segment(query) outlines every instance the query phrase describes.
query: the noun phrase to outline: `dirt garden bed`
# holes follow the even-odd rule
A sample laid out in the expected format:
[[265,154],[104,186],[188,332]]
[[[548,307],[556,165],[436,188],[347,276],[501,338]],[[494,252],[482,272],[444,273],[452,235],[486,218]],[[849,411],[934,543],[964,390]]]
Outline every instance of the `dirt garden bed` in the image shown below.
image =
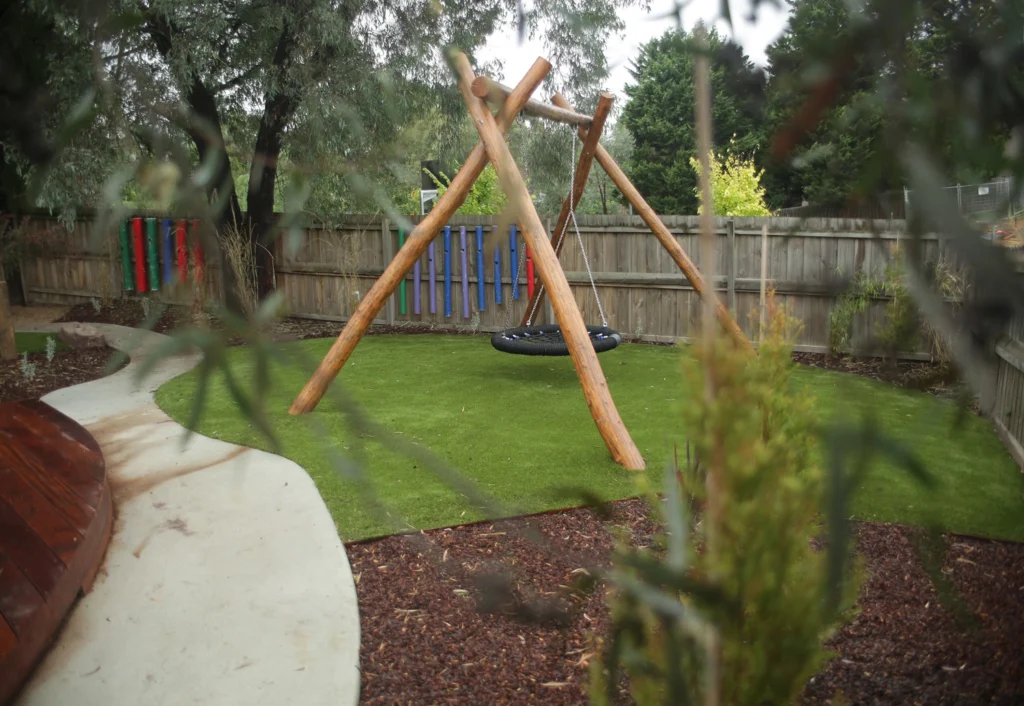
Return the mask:
[[126,364],[128,360],[121,360],[112,370],[109,366],[116,351],[110,348],[97,348],[74,350],[57,350],[52,361],[47,361],[45,353],[29,353],[27,362],[35,368],[33,377],[28,377],[23,373],[21,358],[11,361],[0,361],[0,403],[29,399],[35,399],[62,388],[97,379],[113,372]]
[[953,369],[929,361],[893,360],[876,357],[834,356],[818,353],[795,352],[792,356],[796,362],[807,366],[853,374],[908,389],[918,390],[941,397],[954,398],[964,390]]
[[[594,512],[584,509],[542,515],[534,518],[473,525],[348,545],[347,549],[357,583],[361,621],[362,704],[424,703],[583,704],[593,646],[589,634],[600,634],[609,623],[603,590],[589,596],[567,595],[565,590],[587,564],[606,562],[613,543]],[[857,545],[869,572],[860,594],[858,616],[830,642],[838,657],[809,682],[803,700],[808,704],[827,704],[837,692],[850,702],[865,704],[1016,704],[1024,700],[1024,546],[955,536],[949,536],[943,570],[961,594],[973,625],[961,628],[939,601],[912,549],[910,530],[893,525],[859,524]],[[615,502],[615,522],[627,526],[638,543],[648,542],[652,529],[637,500]],[[479,582],[480,571],[506,570],[512,578],[498,601],[484,599]],[[528,523],[543,535],[546,547],[521,536]]]

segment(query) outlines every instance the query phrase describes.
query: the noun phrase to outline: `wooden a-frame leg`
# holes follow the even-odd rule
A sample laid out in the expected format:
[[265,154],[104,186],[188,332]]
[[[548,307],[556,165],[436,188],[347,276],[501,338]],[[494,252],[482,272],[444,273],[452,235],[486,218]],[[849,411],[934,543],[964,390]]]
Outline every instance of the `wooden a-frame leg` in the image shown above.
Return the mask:
[[547,232],[534,207],[525,183],[512,157],[493,116],[483,99],[476,97],[470,88],[475,77],[466,56],[458,53],[453,59],[459,75],[459,86],[478,132],[505,192],[517,216],[542,282],[549,291],[552,305],[580,380],[586,400],[595,423],[614,460],[629,470],[643,470],[644,462],[617,411],[595,351],[568,283],[547,237]]
[[[590,128],[582,139],[583,144],[569,198],[564,201],[554,229],[551,234],[551,241],[557,258],[569,233],[562,234],[567,228],[570,215],[570,207],[577,207],[583,195],[595,155],[596,150],[600,145],[600,138],[614,98],[611,94],[602,93]],[[537,287],[528,303],[520,325],[527,326],[539,310],[546,292],[546,287]]]
[[[332,346],[310,379],[291,405],[290,414],[302,414],[313,411],[367,329],[398,285],[425,251],[449,217],[462,205],[472,186],[488,163],[487,154],[482,143],[478,143],[435,206],[409,234],[405,243],[361,301]],[[497,118],[497,127],[502,134],[507,131],[515,117],[550,70],[551,64],[542,58],[538,58],[502,107]]]
[[[752,345],[724,305],[719,300],[713,289],[707,286],[705,281],[699,270],[653,209],[644,199],[609,153],[599,143],[595,150],[595,158],[612,181],[670,255],[687,278],[699,296],[713,298],[717,317],[721,326],[734,340],[740,348],[753,351]],[[568,101],[557,93],[552,99],[552,103],[561,108],[571,110]],[[582,139],[587,139],[587,131],[582,126],[578,131]]]

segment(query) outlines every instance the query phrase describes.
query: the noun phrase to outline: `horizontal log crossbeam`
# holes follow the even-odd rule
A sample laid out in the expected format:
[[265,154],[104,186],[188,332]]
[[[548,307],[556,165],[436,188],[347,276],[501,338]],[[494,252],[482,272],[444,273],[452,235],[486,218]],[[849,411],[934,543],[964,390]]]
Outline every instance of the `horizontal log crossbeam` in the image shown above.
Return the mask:
[[[534,117],[540,117],[562,123],[590,127],[592,123],[592,117],[532,99],[524,105],[523,112]],[[489,103],[498,107],[504,103],[511,89],[485,76],[479,76],[474,79],[472,86],[473,95],[484,99]]]

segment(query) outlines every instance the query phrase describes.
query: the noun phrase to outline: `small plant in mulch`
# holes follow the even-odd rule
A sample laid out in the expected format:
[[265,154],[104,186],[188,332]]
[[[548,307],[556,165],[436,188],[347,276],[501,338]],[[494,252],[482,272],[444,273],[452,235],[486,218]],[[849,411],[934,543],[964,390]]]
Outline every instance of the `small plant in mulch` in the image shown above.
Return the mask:
[[36,364],[29,361],[28,354],[27,352],[23,352],[22,356],[19,361],[19,368],[22,378],[27,381],[30,381],[34,379],[36,374]]
[[664,531],[655,550],[638,550],[621,541],[609,578],[614,589],[611,630],[599,641],[602,658],[593,662],[591,699],[598,704],[617,703],[623,678],[636,704],[689,703],[765,704],[792,703],[829,656],[822,642],[837,628],[855,596],[858,583],[846,545],[830,542],[829,551],[815,551],[811,540],[821,532],[820,517],[825,498],[825,475],[816,462],[816,422],[813,398],[791,385],[794,320],[771,305],[768,332],[755,359],[722,338],[701,349],[688,367],[689,388],[682,422],[692,433],[692,448],[703,462],[665,470],[664,500],[650,499]]

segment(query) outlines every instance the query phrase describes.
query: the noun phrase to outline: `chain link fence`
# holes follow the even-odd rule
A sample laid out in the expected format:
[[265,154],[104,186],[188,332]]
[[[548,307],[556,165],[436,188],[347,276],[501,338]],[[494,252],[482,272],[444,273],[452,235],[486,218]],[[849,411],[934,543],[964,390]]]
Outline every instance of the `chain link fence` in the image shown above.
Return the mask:
[[[956,199],[960,213],[968,219],[991,232],[1008,222],[1013,225],[1024,217],[1024,200],[1014,180],[1009,176],[989,182],[976,184],[948,186],[943,189],[950,199]],[[904,188],[905,209],[909,213],[913,207],[913,191]]]

